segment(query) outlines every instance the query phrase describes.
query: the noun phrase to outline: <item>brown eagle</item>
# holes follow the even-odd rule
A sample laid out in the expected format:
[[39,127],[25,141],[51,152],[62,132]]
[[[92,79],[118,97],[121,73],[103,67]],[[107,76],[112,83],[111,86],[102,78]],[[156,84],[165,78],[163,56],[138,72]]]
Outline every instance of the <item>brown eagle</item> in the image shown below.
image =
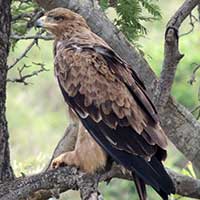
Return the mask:
[[162,162],[166,157],[167,138],[160,125],[157,112],[154,106],[148,96],[144,85],[130,65],[116,54],[110,46],[101,38],[91,31],[83,17],[67,9],[61,8],[57,8],[48,12],[37,21],[36,25],[46,29],[55,35],[54,50],[54,57],[55,73],[61,90],[65,100],[71,109],[78,117],[86,129],[82,128],[79,132],[77,143],[74,151],[65,153],[61,155],[52,162],[54,169],[64,163],[68,165],[74,165],[87,172],[92,173],[106,165],[108,156],[132,172],[140,200],[146,200],[146,193],[145,184],[151,185],[159,194],[164,200],[168,199],[168,195],[175,192],[173,183],[163,166]]

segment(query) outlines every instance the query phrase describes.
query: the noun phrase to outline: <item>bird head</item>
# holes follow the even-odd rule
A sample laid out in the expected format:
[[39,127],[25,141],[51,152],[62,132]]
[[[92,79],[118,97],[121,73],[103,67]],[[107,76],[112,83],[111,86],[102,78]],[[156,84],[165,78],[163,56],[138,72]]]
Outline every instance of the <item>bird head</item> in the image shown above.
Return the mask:
[[44,14],[44,16],[43,16],[37,20],[35,26],[41,28],[45,28],[56,36],[58,37],[63,35],[63,33],[70,32],[71,32],[75,29],[81,29],[81,27],[89,28],[84,18],[80,15],[67,9],[63,8],[56,8],[54,9],[49,11]]

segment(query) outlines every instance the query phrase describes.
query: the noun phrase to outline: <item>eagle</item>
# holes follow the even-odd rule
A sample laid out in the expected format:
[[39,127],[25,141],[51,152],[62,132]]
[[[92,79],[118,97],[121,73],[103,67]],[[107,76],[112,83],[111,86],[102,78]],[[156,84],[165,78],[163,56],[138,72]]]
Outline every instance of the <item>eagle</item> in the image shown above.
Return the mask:
[[52,161],[52,168],[57,168],[64,164],[73,165],[89,173],[93,173],[100,169],[105,168],[106,164],[110,159],[121,165],[132,173],[139,196],[140,200],[147,200],[146,188],[146,184],[152,186],[155,191],[161,196],[163,200],[167,200],[169,195],[175,192],[174,184],[165,169],[162,163],[166,158],[167,137],[161,127],[156,109],[148,95],[145,86],[131,66],[124,60],[99,36],[92,32],[86,21],[81,15],[64,8],[56,8],[47,12],[40,18],[36,21],[36,26],[44,28],[51,32],[55,36],[54,47],[54,68],[57,81],[65,101],[73,114],[81,121],[78,137],[74,151],[63,153]]

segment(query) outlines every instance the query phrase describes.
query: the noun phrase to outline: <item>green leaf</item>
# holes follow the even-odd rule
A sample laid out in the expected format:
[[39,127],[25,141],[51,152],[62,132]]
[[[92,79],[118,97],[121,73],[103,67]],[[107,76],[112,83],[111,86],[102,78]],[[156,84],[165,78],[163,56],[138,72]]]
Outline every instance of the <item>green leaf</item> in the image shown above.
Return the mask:
[[103,10],[105,10],[109,7],[109,3],[108,0],[100,0],[99,3],[99,4]]

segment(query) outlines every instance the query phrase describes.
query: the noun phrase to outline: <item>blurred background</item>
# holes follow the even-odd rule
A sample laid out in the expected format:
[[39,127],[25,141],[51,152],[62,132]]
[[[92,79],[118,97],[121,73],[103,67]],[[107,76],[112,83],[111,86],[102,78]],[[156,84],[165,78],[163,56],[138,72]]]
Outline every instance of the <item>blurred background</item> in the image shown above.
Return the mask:
[[[21,173],[28,174],[36,173],[43,169],[48,162],[54,149],[62,136],[70,120],[67,114],[67,110],[54,77],[53,62],[52,41],[39,41],[39,46],[34,48],[29,52],[27,57],[20,62],[15,68],[9,72],[9,78],[15,77],[17,73],[17,68],[25,64],[31,66],[25,70],[35,71],[38,68],[31,62],[44,63],[48,71],[40,74],[28,80],[30,83],[26,85],[14,83],[9,83],[7,89],[7,114],[10,137],[11,158],[14,169],[17,176],[21,176]],[[197,75],[196,82],[191,86],[188,82],[195,67],[194,63],[200,63],[199,49],[200,45],[200,27],[196,25],[193,32],[180,38],[180,49],[185,55],[179,64],[173,88],[172,94],[176,100],[191,110],[195,108],[200,103],[198,99],[199,78],[199,72]],[[181,0],[169,0],[167,1],[161,0],[156,3],[160,7],[162,18],[156,21],[145,23],[148,32],[147,35],[140,37],[134,42],[138,49],[142,52],[152,68],[158,76],[162,68],[163,54],[163,48],[165,28],[166,23],[183,1]],[[136,199],[134,183],[120,180],[112,180],[109,185],[101,183],[100,189],[106,200]],[[169,156],[164,165],[178,172],[190,175],[195,176],[192,165],[188,163],[178,150],[170,143],[169,150]],[[23,52],[25,47],[29,45],[30,41],[19,41],[14,50],[10,52],[9,63],[13,63],[15,59]],[[79,198],[79,193],[75,192],[67,192],[60,198],[74,200]],[[189,20],[182,25],[181,34],[190,30]],[[111,9],[104,10],[110,19],[115,18],[115,11]],[[157,199],[161,199],[149,187],[150,200]],[[181,197],[176,196],[171,197],[177,199]],[[186,200],[187,198],[181,198]]]

